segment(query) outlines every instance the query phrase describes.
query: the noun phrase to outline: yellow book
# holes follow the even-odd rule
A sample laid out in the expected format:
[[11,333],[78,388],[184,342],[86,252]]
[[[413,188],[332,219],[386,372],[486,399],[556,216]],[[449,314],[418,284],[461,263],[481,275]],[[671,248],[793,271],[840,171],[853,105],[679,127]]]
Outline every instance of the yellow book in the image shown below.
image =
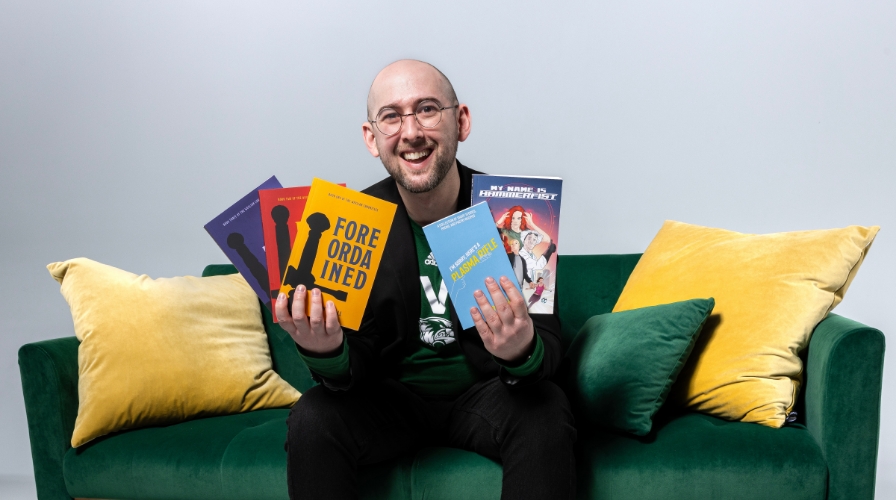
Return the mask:
[[[317,288],[321,290],[324,305],[329,299],[335,303],[341,326],[356,330],[359,328],[388,237],[397,205],[321,179],[314,178],[302,218],[297,224],[297,233],[279,292],[288,294],[291,305],[294,289],[303,283],[308,291]],[[306,298],[306,314],[310,314],[310,294]]]

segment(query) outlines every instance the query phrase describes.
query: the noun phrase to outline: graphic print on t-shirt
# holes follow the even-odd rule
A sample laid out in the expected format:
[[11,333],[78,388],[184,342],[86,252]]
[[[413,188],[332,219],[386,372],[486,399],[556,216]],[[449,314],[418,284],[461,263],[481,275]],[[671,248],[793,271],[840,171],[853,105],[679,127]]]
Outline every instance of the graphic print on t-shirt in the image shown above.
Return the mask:
[[[420,337],[421,341],[428,345],[435,347],[440,347],[455,342],[454,332],[447,309],[448,292],[445,283],[437,276],[420,276],[421,284],[424,294],[428,301],[430,308],[430,312],[435,315],[419,319]],[[435,292],[432,282],[432,277],[439,281],[439,292]],[[426,260],[432,260],[431,256]]]

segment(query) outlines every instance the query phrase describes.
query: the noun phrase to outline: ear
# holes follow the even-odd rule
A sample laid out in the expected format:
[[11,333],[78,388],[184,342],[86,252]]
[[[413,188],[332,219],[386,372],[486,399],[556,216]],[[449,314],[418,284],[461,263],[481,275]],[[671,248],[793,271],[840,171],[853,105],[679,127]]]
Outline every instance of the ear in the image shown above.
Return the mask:
[[367,148],[371,155],[375,157],[379,157],[379,153],[372,125],[366,121],[362,125],[362,132],[364,141]]
[[465,104],[459,104],[457,111],[458,139],[459,142],[464,142],[469,135],[471,130],[471,117],[469,107]]

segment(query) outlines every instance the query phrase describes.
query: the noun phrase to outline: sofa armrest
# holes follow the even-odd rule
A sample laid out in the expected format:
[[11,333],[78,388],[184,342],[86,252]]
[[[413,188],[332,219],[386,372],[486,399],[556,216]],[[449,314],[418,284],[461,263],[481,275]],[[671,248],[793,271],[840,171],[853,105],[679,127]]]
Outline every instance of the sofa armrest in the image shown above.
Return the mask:
[[71,440],[78,409],[78,341],[75,336],[26,344],[19,349],[18,357],[27,418],[38,498],[42,500],[53,499],[71,499],[66,489],[63,474],[63,457],[71,447]]
[[832,314],[817,326],[812,336],[807,355],[805,386],[806,427],[819,443],[828,466],[828,499],[873,499],[879,435],[881,391],[885,340],[882,332],[846,318]]

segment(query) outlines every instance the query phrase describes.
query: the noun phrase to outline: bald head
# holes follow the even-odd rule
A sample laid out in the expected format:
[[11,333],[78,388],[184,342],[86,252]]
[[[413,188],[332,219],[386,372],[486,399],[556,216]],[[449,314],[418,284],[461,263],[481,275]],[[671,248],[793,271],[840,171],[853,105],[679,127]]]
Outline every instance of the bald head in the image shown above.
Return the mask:
[[414,94],[414,90],[419,90],[424,87],[437,88],[440,95],[428,96],[435,98],[444,105],[451,105],[458,101],[451,83],[443,73],[431,64],[421,61],[409,59],[394,62],[382,69],[373,80],[368,94],[367,105],[368,118],[373,119],[380,108],[395,105],[402,94]]

